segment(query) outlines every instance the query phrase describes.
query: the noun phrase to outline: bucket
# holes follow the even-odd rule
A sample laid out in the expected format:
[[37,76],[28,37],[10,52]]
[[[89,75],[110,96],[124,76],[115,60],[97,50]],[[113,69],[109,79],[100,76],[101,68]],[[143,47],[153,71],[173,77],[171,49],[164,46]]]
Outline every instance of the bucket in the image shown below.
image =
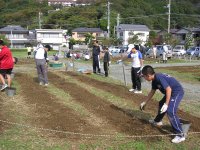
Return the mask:
[[16,88],[9,87],[7,88],[6,89],[6,94],[9,96],[14,96],[16,93]]
[[191,125],[192,124],[188,121],[180,119],[180,121],[185,138],[186,136],[187,138],[187,134]]
[[191,125],[192,124],[182,124],[182,129],[185,137],[187,137],[187,134]]

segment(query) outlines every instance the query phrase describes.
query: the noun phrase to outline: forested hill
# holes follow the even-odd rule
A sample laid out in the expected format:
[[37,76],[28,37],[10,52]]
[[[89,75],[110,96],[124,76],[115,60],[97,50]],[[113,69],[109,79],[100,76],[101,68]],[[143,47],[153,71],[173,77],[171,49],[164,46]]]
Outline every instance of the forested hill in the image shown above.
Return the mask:
[[[73,7],[63,8],[60,6],[47,6],[47,0],[44,0],[43,3],[38,3],[38,0],[0,0],[0,26],[2,27],[8,25],[20,25],[29,29],[39,28],[39,22],[40,20],[43,28],[62,28],[73,29],[79,27],[99,27],[106,31],[107,25],[107,8],[106,4],[107,0],[96,0],[89,6]],[[120,14],[119,19],[120,23],[146,24],[149,28],[154,29],[167,29],[167,24],[168,16],[167,14],[168,10],[167,5],[169,0],[110,0],[111,28],[112,32],[117,23],[117,15]],[[172,0],[171,9],[171,28],[190,27],[196,27],[200,26],[200,0]],[[60,8],[60,11],[55,11],[55,8]],[[40,19],[39,18],[39,12],[41,12]]]

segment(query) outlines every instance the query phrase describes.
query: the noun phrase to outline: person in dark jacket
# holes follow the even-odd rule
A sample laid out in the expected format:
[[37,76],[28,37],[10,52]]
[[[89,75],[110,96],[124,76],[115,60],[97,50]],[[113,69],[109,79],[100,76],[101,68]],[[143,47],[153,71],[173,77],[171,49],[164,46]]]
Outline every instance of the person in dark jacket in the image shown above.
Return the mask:
[[104,65],[105,77],[108,77],[109,64],[110,60],[110,55],[107,47],[106,49],[105,47],[104,52],[103,63]]
[[98,71],[99,74],[100,72],[100,55],[99,57],[100,53],[100,48],[98,44],[98,41],[94,41],[93,48],[93,73],[96,73],[96,68]]

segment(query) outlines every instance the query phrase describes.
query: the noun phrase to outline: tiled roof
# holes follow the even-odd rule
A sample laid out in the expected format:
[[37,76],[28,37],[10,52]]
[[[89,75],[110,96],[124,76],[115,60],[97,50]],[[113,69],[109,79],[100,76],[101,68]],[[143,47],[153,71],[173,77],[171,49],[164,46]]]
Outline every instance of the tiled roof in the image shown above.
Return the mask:
[[150,31],[150,30],[146,25],[142,25],[128,24],[120,24],[118,27],[118,29],[123,31],[125,30],[132,31],[130,30],[139,31]]
[[77,28],[71,31],[74,32],[93,32],[91,33],[98,32],[102,32],[104,31],[99,28]]
[[5,33],[13,31],[11,32],[15,33],[25,33],[30,32],[28,30],[20,26],[13,25],[9,25],[5,27],[0,29],[0,32]]

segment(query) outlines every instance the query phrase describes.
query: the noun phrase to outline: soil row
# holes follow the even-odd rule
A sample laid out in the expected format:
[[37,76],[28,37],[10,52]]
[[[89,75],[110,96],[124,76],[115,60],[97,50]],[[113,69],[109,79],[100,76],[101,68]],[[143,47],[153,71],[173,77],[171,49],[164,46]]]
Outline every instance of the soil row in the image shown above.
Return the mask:
[[[134,105],[139,106],[141,103],[145,98],[145,96],[144,95],[140,95],[128,92],[128,90],[126,87],[119,85],[105,82],[97,80],[91,78],[86,75],[81,74],[73,72],[67,72],[67,76],[68,75],[72,76],[72,77],[81,82],[83,82],[92,86],[94,86],[101,89],[109,92],[113,94],[114,95],[118,96],[132,102],[133,104]],[[191,122],[192,123],[192,127],[190,128],[197,132],[200,131],[200,125],[199,127],[200,119],[200,118],[193,116],[181,110],[180,109],[178,113],[181,119],[182,118],[183,120],[187,120]],[[157,112],[157,108],[158,102],[154,101],[150,101],[152,102],[148,104],[148,110],[150,110],[152,112]],[[64,74],[66,74],[65,72],[61,72]]]

